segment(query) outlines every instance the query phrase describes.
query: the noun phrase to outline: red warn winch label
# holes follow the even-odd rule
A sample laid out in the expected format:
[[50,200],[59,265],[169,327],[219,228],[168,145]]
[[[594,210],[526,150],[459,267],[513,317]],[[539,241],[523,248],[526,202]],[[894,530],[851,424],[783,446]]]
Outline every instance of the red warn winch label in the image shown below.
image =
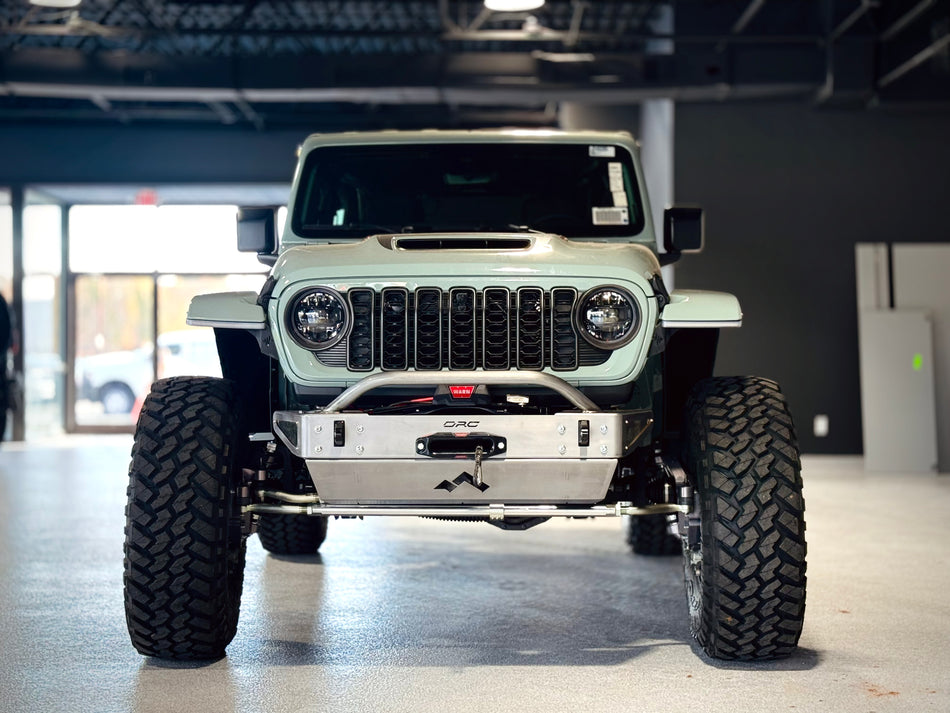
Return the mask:
[[456,399],[470,399],[475,389],[475,385],[450,385],[449,390],[452,397]]

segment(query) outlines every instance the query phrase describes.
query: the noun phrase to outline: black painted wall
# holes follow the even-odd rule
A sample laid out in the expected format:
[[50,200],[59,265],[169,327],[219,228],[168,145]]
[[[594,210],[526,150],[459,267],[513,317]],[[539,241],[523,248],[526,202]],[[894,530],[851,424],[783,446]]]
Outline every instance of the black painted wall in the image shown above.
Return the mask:
[[[789,399],[804,451],[816,453],[858,453],[862,451],[854,246],[858,242],[950,242],[950,113],[886,113],[882,111],[833,111],[796,104],[723,104],[715,105],[678,105],[676,114],[675,193],[677,202],[696,202],[706,207],[707,248],[702,255],[683,258],[677,266],[676,286],[727,290],[741,298],[745,322],[740,330],[724,330],[717,367],[719,374],[759,374],[780,380]],[[830,416],[830,433],[825,439],[812,436],[812,418],[818,413]]]

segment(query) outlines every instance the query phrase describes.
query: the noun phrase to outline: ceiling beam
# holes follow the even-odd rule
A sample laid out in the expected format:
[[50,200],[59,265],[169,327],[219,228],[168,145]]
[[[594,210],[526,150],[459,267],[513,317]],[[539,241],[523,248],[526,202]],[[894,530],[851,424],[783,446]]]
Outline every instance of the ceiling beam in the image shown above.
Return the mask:
[[880,35],[880,40],[884,42],[890,41],[899,34],[917,19],[921,15],[936,4],[936,0],[922,0],[888,27],[883,30]]
[[760,11],[766,3],[766,0],[751,0],[742,14],[737,20],[733,26],[731,32],[735,35],[741,34]]
[[878,80],[877,87],[882,89],[892,84],[912,70],[939,53],[945,48],[950,47],[950,32],[948,32],[940,38],[936,40],[930,45],[894,69],[887,73]]
[[75,49],[25,48],[0,54],[0,93],[33,97],[69,98],[106,101],[187,102],[231,104],[243,112],[239,103],[319,103],[334,102],[436,104],[456,101],[478,105],[507,104],[530,107],[567,100],[601,103],[659,98],[720,98],[750,93],[771,96],[797,92],[808,85],[817,88],[824,79],[823,53],[810,46],[777,46],[735,49],[728,64],[709,48],[683,48],[675,55],[652,55],[640,53],[538,53],[466,52],[405,57],[397,64],[389,56],[329,57],[191,58],[103,51],[90,56]]
[[842,36],[856,23],[873,7],[879,3],[878,0],[861,0],[857,8],[844,19],[830,34],[830,38],[832,42],[836,41]]

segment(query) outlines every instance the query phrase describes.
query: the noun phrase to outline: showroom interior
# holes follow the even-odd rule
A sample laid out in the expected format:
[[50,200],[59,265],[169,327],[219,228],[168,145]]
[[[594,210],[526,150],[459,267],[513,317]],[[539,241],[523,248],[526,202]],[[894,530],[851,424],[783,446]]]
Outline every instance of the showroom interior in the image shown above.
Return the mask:
[[[0,628],[10,662],[0,674],[0,705],[7,711],[297,710],[658,710],[691,703],[717,710],[950,710],[949,558],[942,546],[950,534],[950,219],[950,5],[940,0],[549,0],[511,9],[478,0],[205,0],[9,0],[0,6],[0,289],[18,329],[8,360],[14,395],[0,452],[0,512],[7,535],[0,551]],[[269,267],[236,249],[237,206],[286,206],[300,144],[313,132],[507,128],[630,131],[638,140],[655,223],[669,204],[704,207],[705,249],[663,269],[670,287],[733,292],[742,306],[742,329],[722,330],[715,374],[760,374],[783,385],[802,450],[808,548],[808,603],[798,652],[775,662],[724,662],[708,658],[690,637],[681,559],[631,555],[618,522],[567,519],[515,534],[476,524],[405,518],[335,519],[319,556],[274,557],[250,538],[240,627],[225,659],[202,663],[171,663],[142,657],[130,646],[122,606],[122,548],[129,454],[137,415],[152,380],[177,373],[215,374],[216,356],[208,331],[184,324],[188,302],[197,293],[262,289]]]

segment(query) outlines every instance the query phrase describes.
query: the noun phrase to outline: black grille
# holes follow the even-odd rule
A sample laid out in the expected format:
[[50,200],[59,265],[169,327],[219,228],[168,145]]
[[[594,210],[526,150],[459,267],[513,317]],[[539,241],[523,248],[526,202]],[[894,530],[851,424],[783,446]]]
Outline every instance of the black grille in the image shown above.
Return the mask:
[[416,351],[415,368],[425,370],[440,370],[442,365],[442,295],[441,290],[434,288],[426,288],[416,291],[415,325],[416,329]]
[[456,370],[470,370],[476,368],[476,291],[471,288],[454,288],[449,293],[449,368]]
[[[578,294],[574,288],[558,288],[548,291],[535,287],[523,287],[515,290],[499,287],[477,290],[466,286],[444,291],[438,288],[421,288],[414,291],[393,287],[377,292],[368,288],[353,288],[346,293],[353,312],[353,326],[346,341],[346,365],[353,371],[414,369],[421,370],[521,369],[566,371],[603,364],[611,353],[592,347],[578,337],[573,325],[573,313]],[[317,357],[328,366],[341,366],[339,359],[330,360],[328,352],[318,352]]]
[[347,364],[350,369],[358,371],[367,371],[372,369],[375,363],[373,346],[375,339],[375,314],[376,296],[373,290],[365,288],[350,289],[347,294],[353,314],[353,325],[347,342]]
[[517,321],[517,364],[519,369],[541,369],[544,365],[544,292],[537,288],[520,288],[517,293],[518,306]]
[[577,292],[570,288],[560,288],[551,291],[551,367],[556,370],[569,370],[576,369],[578,364],[578,343],[577,335],[573,328],[573,314],[574,304],[577,298]]
[[383,369],[392,370],[401,370],[408,368],[408,328],[409,298],[408,291],[403,288],[387,288],[382,291],[381,306],[380,364]]
[[508,290],[503,288],[491,288],[484,291],[483,330],[483,369],[508,370],[510,363],[510,295]]

